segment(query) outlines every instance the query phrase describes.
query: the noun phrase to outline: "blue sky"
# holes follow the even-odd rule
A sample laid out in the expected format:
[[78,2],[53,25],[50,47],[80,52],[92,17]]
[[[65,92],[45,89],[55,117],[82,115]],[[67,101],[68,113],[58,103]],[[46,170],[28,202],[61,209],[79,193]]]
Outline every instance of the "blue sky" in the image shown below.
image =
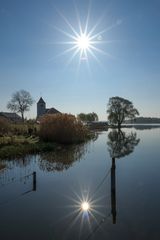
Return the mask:
[[[160,117],[160,32],[159,28],[160,20],[160,0],[94,0],[90,1],[86,0],[73,1],[69,0],[0,0],[0,100],[0,111],[6,111],[6,105],[13,92],[22,89],[28,90],[37,102],[41,95],[46,102],[48,107],[54,107],[61,111],[76,114],[83,112],[96,112],[99,116],[100,120],[106,120],[106,106],[110,97],[115,96],[123,97],[133,101],[134,105],[139,111],[141,116],[147,116]],[[64,20],[61,14],[70,22],[75,30],[79,33],[79,28],[77,18],[76,7],[81,21],[82,29],[85,25],[88,9],[90,9],[90,16],[88,26],[88,32],[99,20],[99,23],[95,29],[94,34],[98,33],[105,29],[107,30],[98,35],[99,39],[99,43],[97,47],[107,54],[103,54],[93,50],[98,62],[95,60],[93,56],[89,55],[87,60],[81,60],[78,68],[79,54],[74,57],[72,62],[68,65],[69,60],[74,52],[69,52],[62,54],[70,46],[66,44],[57,44],[71,39],[57,29],[61,29],[66,32],[73,35],[72,31]],[[36,104],[34,104],[27,116],[32,118],[36,116]]]

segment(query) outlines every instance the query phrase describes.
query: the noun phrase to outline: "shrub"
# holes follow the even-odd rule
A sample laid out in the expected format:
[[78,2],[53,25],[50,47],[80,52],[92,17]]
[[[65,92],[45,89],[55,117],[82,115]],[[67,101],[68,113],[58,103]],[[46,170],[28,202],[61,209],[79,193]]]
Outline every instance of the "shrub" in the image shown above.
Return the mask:
[[85,141],[88,135],[88,131],[86,127],[78,120],[73,115],[69,114],[49,114],[42,117],[40,123],[40,130],[39,135],[40,133],[40,138],[45,141],[53,141],[59,143],[77,143]]
[[36,135],[38,130],[38,126],[37,124],[27,123],[14,123],[16,124],[11,124],[11,128],[10,131],[11,135]]
[[9,121],[5,118],[4,117],[0,117],[0,134],[3,135],[7,133],[8,133],[9,129],[10,129],[10,125]]
[[11,125],[11,129],[10,134],[13,135],[27,135],[28,131],[27,125],[24,123],[12,123]]

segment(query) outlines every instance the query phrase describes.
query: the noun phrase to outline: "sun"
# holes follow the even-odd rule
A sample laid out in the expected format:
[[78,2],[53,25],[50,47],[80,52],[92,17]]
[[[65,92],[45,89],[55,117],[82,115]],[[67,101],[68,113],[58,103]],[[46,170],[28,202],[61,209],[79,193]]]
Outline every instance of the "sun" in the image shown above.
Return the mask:
[[78,48],[82,51],[84,51],[88,50],[91,46],[91,41],[89,37],[84,33],[81,34],[81,35],[77,37],[77,39],[76,44]]
[[[114,25],[110,27],[105,28],[101,28],[101,30],[98,30],[100,22],[102,21],[101,16],[94,24],[89,22],[90,14],[90,9],[88,9],[88,13],[86,17],[86,21],[82,24],[79,14],[78,9],[76,9],[77,21],[77,26],[73,25],[61,12],[57,10],[58,13],[64,21],[65,22],[64,29],[57,27],[54,28],[66,37],[64,41],[57,42],[57,44],[64,45],[66,46],[66,49],[57,56],[61,56],[66,54],[69,55],[67,66],[78,56],[79,56],[79,62],[78,67],[81,63],[84,59],[85,60],[87,64],[87,66],[89,66],[89,62],[91,58],[97,61],[97,63],[101,65],[99,59],[99,54],[105,55],[109,57],[112,57],[109,53],[104,50],[105,45],[104,44],[112,42],[113,41],[106,41],[104,38],[103,34],[114,27]],[[65,28],[67,27],[68,31]]]

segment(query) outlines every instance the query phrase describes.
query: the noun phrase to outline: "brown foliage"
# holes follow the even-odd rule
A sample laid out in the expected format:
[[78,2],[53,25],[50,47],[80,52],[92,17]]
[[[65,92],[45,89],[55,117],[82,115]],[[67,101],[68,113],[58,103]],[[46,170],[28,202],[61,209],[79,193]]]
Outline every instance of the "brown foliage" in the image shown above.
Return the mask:
[[48,114],[41,118],[40,125],[40,138],[45,141],[53,141],[59,143],[75,143],[82,142],[86,139],[88,132],[85,126],[72,115],[70,114]]
[[9,122],[6,118],[2,117],[0,117],[0,134],[2,135],[8,133],[10,127],[10,123]]

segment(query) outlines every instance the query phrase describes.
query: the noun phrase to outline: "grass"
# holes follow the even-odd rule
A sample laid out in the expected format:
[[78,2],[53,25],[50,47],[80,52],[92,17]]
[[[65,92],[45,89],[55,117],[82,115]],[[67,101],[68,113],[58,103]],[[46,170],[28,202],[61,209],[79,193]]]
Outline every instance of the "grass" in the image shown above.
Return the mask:
[[48,143],[39,141],[39,137],[35,137],[31,136],[27,137],[23,136],[2,136],[4,137],[0,137],[0,159],[8,159],[25,156],[25,155],[30,154],[34,154],[42,152],[51,151],[55,149],[56,144],[54,143],[46,142]]
[[56,144],[54,143],[49,143],[39,142],[37,143],[24,144],[10,145],[2,146],[0,149],[0,159],[14,159],[19,157],[23,157],[28,154],[35,154],[50,151],[52,151],[56,149]]
[[12,136],[6,136],[0,137],[0,146],[9,145],[23,144],[27,144],[38,143],[39,141],[39,137],[27,136],[29,137],[21,136],[23,135],[19,136],[14,135]]

